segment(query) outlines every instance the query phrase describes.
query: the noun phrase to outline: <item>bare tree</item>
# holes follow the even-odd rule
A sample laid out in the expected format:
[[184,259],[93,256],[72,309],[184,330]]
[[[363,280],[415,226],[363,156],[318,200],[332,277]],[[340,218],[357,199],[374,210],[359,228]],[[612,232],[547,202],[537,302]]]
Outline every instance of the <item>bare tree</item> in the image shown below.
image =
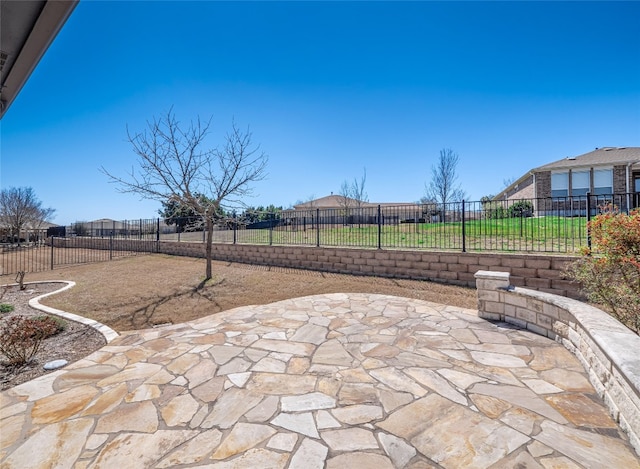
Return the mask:
[[18,244],[20,244],[20,234],[25,229],[31,229],[36,230],[40,229],[43,223],[51,218],[55,211],[53,208],[44,208],[31,187],[12,187],[0,191],[0,227],[5,228],[9,233],[11,239],[17,239]]
[[442,204],[444,213],[446,213],[447,207],[447,203],[460,201],[464,199],[466,195],[464,191],[458,183],[456,168],[459,161],[459,155],[450,149],[441,149],[438,161],[431,169],[431,180],[428,186],[425,186],[427,198]]
[[140,133],[131,133],[127,127],[127,136],[137,157],[138,171],[132,169],[126,178],[116,176],[101,167],[102,172],[118,185],[122,192],[135,193],[145,198],[166,202],[176,202],[177,206],[187,206],[204,219],[207,231],[206,244],[206,281],[212,277],[212,241],[214,221],[223,216],[225,206],[241,203],[241,199],[252,192],[251,183],[261,180],[266,176],[267,155],[252,143],[252,136],[249,130],[241,131],[233,121],[231,131],[226,134],[223,147],[214,149],[204,149],[205,139],[209,132],[211,119],[203,123],[199,118],[183,129],[170,108],[166,114],[147,123],[147,129]]
[[366,177],[366,168],[363,169],[363,174],[360,180],[355,177],[350,187],[350,196],[354,201],[356,208],[361,208],[364,203],[368,202],[368,196],[365,191]]
[[354,201],[351,196],[351,187],[349,183],[345,180],[341,185],[340,190],[338,194],[338,202],[341,208],[344,221],[343,222],[345,225],[349,223],[350,211]]

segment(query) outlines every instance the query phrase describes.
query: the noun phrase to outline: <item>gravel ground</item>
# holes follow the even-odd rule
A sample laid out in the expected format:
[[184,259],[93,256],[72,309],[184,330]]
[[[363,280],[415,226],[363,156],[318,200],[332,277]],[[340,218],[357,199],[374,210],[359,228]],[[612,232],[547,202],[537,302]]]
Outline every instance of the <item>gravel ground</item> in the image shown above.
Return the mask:
[[[64,359],[70,363],[78,360],[88,355],[106,344],[104,337],[92,328],[74,321],[66,321],[66,329],[60,333],[45,340],[35,357],[28,363],[22,366],[12,366],[3,361],[4,357],[0,356],[0,389],[7,389],[47,373],[43,368],[44,364],[53,360]],[[28,305],[29,299],[61,288],[64,284],[56,283],[44,283],[40,284],[27,284],[25,290],[20,291],[18,286],[2,287],[0,303],[7,303],[14,306],[14,312],[2,314],[1,324],[8,318],[13,315],[34,316],[40,316],[45,314],[32,308]]]

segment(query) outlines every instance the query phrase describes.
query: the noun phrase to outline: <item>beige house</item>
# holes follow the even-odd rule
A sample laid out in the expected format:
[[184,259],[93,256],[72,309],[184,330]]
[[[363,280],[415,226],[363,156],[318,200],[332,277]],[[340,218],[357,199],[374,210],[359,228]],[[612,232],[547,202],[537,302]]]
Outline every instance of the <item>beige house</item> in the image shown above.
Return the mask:
[[497,195],[493,200],[514,200],[519,199],[576,197],[585,196],[588,192],[594,195],[631,194],[640,193],[640,147],[603,147],[582,155],[562,159],[533,169],[521,177]]
[[377,224],[379,216],[382,224],[394,224],[410,222],[429,218],[430,214],[425,214],[425,205],[411,202],[391,203],[393,202],[380,203],[360,201],[340,195],[330,195],[295,205],[293,209],[283,210],[281,215],[287,224],[303,223],[306,225],[310,223],[331,224]]

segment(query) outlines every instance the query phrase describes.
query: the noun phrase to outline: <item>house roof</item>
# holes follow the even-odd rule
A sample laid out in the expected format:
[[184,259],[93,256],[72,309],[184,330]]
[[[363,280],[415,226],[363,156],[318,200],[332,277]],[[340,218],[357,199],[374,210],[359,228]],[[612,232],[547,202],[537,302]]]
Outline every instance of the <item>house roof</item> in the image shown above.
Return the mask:
[[[305,210],[317,208],[323,209],[330,208],[339,208],[344,206],[345,196],[331,194],[331,195],[323,197],[300,204],[294,205],[294,210]],[[365,207],[372,206],[376,206],[378,205],[368,202],[363,202],[359,205]],[[354,199],[346,197],[349,202],[350,206],[355,206],[357,201]]]
[[[331,194],[331,195],[323,197],[300,204],[294,205],[294,210],[306,210],[320,208],[318,209],[339,208],[345,207],[345,196]],[[364,202],[357,203],[356,199],[348,198],[350,208],[358,206],[363,207],[392,206],[416,206],[414,202],[409,203],[405,202],[398,203],[388,202],[384,203]]]
[[585,154],[573,157],[569,157],[549,163],[534,169],[533,172],[563,169],[570,169],[575,167],[615,165],[628,164],[640,165],[640,147],[602,147]]
[[44,54],[78,3],[78,0],[32,0],[28,1],[2,0],[0,7],[0,119],[14,100]]

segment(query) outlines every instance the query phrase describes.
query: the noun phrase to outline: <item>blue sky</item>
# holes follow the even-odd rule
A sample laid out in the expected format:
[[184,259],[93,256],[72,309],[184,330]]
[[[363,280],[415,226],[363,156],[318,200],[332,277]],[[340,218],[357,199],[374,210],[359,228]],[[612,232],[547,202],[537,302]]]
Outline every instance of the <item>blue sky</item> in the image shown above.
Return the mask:
[[297,201],[339,192],[342,181],[359,177],[367,167],[366,191],[371,202],[408,202],[420,199],[440,150],[449,147],[460,155],[459,180],[471,200],[502,190],[504,179],[519,177],[531,168],[571,155],[578,155],[603,146],[640,146],[640,2],[612,2],[246,2],[100,1],[82,0],[0,123],[0,186],[32,186],[44,205],[58,209],[54,221],[65,225],[75,220],[145,218],[156,216],[159,203],[122,193],[98,170],[102,166],[122,176],[136,163],[125,130],[142,131],[148,120],[173,108],[180,121],[213,116],[209,147],[219,145],[233,118],[241,126],[250,125],[254,140],[269,155],[268,178],[254,185],[256,197],[245,200],[249,205],[291,205]]

